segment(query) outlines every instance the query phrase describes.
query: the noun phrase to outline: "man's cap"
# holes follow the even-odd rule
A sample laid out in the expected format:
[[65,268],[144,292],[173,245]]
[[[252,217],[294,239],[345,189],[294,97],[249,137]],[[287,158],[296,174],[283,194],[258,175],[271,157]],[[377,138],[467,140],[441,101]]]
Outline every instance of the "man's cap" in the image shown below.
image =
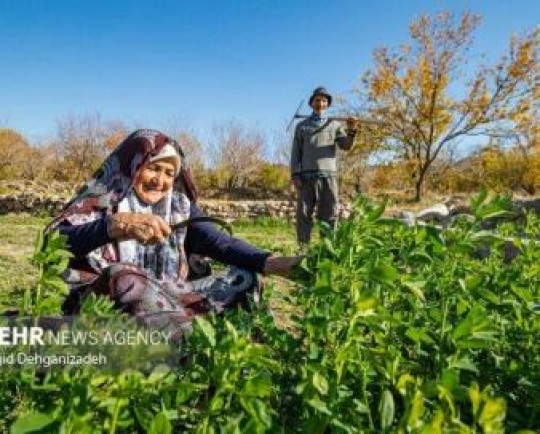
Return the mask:
[[309,105],[311,106],[313,100],[315,96],[320,95],[322,95],[326,97],[328,101],[328,106],[331,106],[332,102],[332,97],[331,95],[325,87],[321,86],[319,86],[313,90],[312,94],[309,99]]

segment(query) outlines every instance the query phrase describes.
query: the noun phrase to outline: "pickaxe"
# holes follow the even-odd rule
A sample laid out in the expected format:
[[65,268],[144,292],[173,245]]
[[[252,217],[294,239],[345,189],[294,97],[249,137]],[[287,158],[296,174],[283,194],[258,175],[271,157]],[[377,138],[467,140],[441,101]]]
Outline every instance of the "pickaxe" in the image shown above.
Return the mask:
[[[304,100],[302,100],[299,105],[295,113],[291,119],[287,127],[286,132],[290,132],[291,127],[295,119],[306,118],[310,117],[310,115],[304,115],[299,113],[304,103]],[[383,125],[383,122],[375,120],[354,117],[357,121],[364,124]],[[344,116],[330,116],[326,119],[340,121],[345,121],[351,117]]]

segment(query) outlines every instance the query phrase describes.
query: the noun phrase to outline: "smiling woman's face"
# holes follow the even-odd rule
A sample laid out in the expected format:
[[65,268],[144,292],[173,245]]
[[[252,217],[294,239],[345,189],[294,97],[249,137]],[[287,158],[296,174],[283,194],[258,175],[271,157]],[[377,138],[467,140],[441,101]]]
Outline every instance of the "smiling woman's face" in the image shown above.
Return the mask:
[[167,194],[172,190],[175,174],[175,167],[174,160],[168,159],[164,159],[146,163],[140,170],[134,181],[133,189],[141,201],[148,205],[152,205],[158,202]]

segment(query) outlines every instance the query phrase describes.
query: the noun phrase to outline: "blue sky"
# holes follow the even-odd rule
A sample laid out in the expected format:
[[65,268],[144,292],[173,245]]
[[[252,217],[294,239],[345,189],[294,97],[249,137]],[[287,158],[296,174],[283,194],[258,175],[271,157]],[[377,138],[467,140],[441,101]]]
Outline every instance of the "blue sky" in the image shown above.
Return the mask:
[[32,141],[44,139],[55,134],[57,120],[65,115],[99,112],[104,119],[117,119],[133,125],[162,128],[168,118],[178,117],[201,137],[208,135],[213,124],[233,118],[266,131],[282,130],[302,99],[307,97],[313,88],[322,84],[337,94],[347,95],[360,74],[371,66],[371,53],[378,45],[395,46],[407,41],[408,23],[419,14],[443,10],[458,12],[468,10],[483,15],[483,22],[476,34],[475,52],[494,58],[506,47],[512,32],[520,33],[540,23],[540,0],[445,1],[403,0],[309,0],[190,0],[107,0],[0,0],[0,123],[19,131]]

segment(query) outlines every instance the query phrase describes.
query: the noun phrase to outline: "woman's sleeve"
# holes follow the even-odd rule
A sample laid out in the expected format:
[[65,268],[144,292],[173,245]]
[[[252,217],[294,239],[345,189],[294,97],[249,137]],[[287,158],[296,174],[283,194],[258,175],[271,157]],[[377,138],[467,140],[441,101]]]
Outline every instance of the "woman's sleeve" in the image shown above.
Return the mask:
[[[226,264],[233,265],[252,271],[259,272],[263,271],[266,260],[272,253],[257,248],[239,239],[230,236],[216,229],[214,225],[210,223],[205,222],[203,223],[194,223],[188,227],[185,242],[185,248],[187,253],[193,253],[209,257]],[[190,209],[190,218],[202,216],[201,210],[193,203]]]
[[67,242],[70,250],[76,257],[80,257],[99,247],[112,242],[112,240],[109,236],[107,230],[107,217],[103,217],[95,221],[79,225],[72,225],[67,222],[61,223],[58,228],[59,232],[67,237]]

